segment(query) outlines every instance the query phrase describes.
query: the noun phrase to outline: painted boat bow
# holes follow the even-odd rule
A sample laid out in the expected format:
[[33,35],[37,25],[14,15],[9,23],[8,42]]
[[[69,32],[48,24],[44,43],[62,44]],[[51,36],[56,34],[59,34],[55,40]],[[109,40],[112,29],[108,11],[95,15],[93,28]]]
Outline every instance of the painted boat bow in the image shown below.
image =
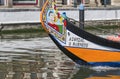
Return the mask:
[[64,53],[74,61],[79,64],[89,65],[94,66],[105,66],[120,67],[120,43],[105,39],[89,33],[81,29],[80,29],[73,24],[66,18],[66,15],[67,14],[58,12],[57,7],[56,9],[56,4],[55,0],[46,0],[46,1],[42,9],[41,14],[41,18],[40,16],[41,23],[43,27],[50,37],[61,50]]

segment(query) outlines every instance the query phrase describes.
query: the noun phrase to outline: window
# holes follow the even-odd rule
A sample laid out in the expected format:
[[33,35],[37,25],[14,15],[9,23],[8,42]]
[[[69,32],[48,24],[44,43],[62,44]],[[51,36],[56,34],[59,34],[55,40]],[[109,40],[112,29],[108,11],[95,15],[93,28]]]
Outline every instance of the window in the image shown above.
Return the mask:
[[81,0],[77,0],[77,4],[78,6],[81,2]]
[[80,4],[81,2],[81,0],[74,0],[74,5],[76,6]]
[[0,5],[4,5],[4,0],[0,0]]
[[37,5],[38,4],[38,0],[13,0],[13,4],[16,5]]
[[[101,0],[101,4],[103,5],[107,4],[105,5],[111,5],[111,0]],[[106,1],[106,2],[105,3],[105,1]]]
[[67,0],[62,0],[62,5],[67,5]]

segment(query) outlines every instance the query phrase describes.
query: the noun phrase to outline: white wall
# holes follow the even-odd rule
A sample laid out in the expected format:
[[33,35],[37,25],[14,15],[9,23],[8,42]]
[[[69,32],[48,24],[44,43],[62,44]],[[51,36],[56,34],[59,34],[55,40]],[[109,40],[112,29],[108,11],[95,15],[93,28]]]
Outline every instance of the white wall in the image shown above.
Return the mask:
[[19,12],[0,12],[0,23],[25,23],[34,22],[32,23],[36,22],[39,22],[40,16],[40,11],[23,11]]
[[116,14],[117,19],[120,19],[120,10],[117,10],[117,16]]
[[[0,23],[26,23],[33,22],[31,23],[38,22],[36,23],[40,22],[40,11],[17,11],[13,12],[9,11],[0,11]],[[120,10],[86,10],[85,13],[85,18],[86,22],[88,20],[107,20],[120,19]],[[71,11],[65,10],[67,11],[60,11],[62,14],[62,12],[66,12],[67,16],[74,19],[78,21],[79,19],[79,11],[75,10],[69,10]]]
[[108,20],[117,19],[116,15],[116,11],[114,10],[94,10],[96,11],[92,10],[88,10],[90,11],[86,11],[85,16],[86,20]]
[[[120,10],[86,10],[85,13],[85,19],[86,21],[91,20],[109,20],[120,19]],[[64,12],[66,12],[67,16],[74,19],[78,21],[79,19],[79,11],[72,10],[74,11],[70,10],[72,11],[61,11],[61,13]]]

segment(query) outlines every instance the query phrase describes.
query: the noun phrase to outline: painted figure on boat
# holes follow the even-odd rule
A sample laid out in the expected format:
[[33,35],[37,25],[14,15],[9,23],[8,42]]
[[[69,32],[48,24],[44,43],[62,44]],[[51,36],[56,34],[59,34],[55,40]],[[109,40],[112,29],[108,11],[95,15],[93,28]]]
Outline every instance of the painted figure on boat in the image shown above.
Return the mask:
[[66,19],[63,17],[65,17],[65,13],[64,13],[61,15],[56,8],[55,2],[52,2],[52,4],[51,9],[50,7],[47,13],[46,23],[48,24],[48,28],[50,32],[54,35],[61,41],[65,42],[66,40],[65,41],[66,35]]

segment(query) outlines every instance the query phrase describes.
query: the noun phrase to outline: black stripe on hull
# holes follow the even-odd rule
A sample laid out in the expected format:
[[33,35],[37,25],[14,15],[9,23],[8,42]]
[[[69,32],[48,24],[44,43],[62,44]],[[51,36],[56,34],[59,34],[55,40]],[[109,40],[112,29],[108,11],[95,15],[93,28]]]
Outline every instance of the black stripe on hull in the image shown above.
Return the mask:
[[64,52],[63,53],[73,60],[75,62],[78,64],[83,65],[90,66],[90,64],[89,64],[85,61],[76,56],[70,52],[65,48],[61,45],[59,43],[50,33],[49,35],[50,37],[60,50]]
[[120,49],[120,43],[118,42],[116,42],[102,38],[89,33],[79,28],[73,24],[71,22],[67,21],[67,29],[73,33],[79,36],[80,37],[81,37],[96,44],[107,47],[118,49]]

